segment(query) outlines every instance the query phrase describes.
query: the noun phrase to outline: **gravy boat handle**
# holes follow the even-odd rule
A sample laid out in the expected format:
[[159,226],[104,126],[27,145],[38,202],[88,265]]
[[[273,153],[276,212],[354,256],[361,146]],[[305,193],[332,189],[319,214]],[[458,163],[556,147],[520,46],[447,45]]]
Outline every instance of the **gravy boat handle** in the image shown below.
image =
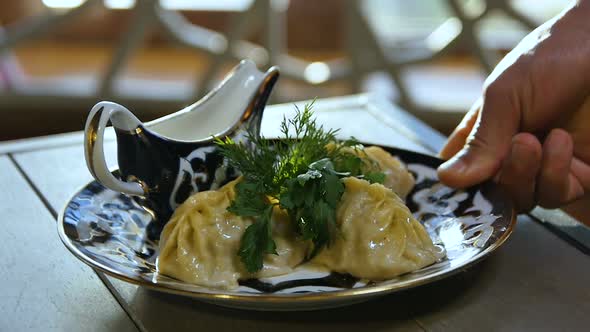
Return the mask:
[[132,128],[136,128],[140,122],[131,112],[121,105],[111,102],[105,101],[101,101],[94,106],[90,112],[85,125],[84,142],[86,164],[90,172],[96,180],[106,187],[115,191],[132,195],[145,196],[145,191],[142,185],[138,182],[126,182],[119,179],[112,174],[107,165],[104,153],[104,131],[110,121],[118,128],[121,126]]

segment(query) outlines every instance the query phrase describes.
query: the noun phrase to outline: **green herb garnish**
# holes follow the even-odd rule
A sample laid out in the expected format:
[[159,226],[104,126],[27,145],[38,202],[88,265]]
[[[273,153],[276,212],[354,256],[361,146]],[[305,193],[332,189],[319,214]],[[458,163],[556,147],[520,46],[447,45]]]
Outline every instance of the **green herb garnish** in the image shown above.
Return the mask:
[[329,244],[336,227],[336,217],[335,212],[339,201],[344,191],[344,185],[340,180],[340,176],[347,176],[348,173],[339,173],[335,171],[332,163],[327,157],[311,164],[307,172],[286,181],[286,189],[279,197],[280,206],[288,211],[291,217],[295,222],[304,240],[311,240],[314,246],[310,257],[314,256],[320,249]]
[[260,270],[263,265],[263,254],[277,254],[276,249],[276,243],[272,240],[271,229],[271,224],[272,206],[270,206],[259,216],[257,216],[256,222],[249,226],[246,230],[241,240],[241,245],[238,254],[249,272],[254,272]]
[[247,133],[249,145],[226,138],[224,140],[217,138],[216,143],[231,165],[243,173],[243,180],[236,185],[236,196],[227,210],[237,215],[253,218],[254,222],[246,230],[241,240],[238,254],[249,272],[256,272],[262,268],[264,254],[276,254],[276,245],[272,237],[272,224],[271,219],[273,207],[278,205],[287,211],[298,232],[304,240],[310,240],[313,244],[312,256],[325,246],[330,244],[336,229],[336,209],[344,190],[344,184],[340,181],[343,176],[358,176],[373,182],[383,182],[385,175],[373,170],[370,161],[361,154],[345,152],[346,147],[355,147],[360,144],[354,139],[338,143],[328,150],[327,145],[336,142],[337,130],[324,130],[312,116],[313,103],[305,105],[303,112],[296,107],[297,112],[294,118],[289,120],[284,118],[280,127],[283,136],[281,141],[275,144],[251,131]]

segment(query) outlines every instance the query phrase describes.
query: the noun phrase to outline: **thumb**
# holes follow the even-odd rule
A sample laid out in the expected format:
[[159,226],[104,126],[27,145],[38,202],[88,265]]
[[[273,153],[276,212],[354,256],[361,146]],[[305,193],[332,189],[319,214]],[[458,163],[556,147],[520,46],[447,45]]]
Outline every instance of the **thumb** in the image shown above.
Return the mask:
[[486,91],[481,109],[463,148],[438,168],[438,176],[443,183],[452,187],[463,188],[479,183],[494,176],[500,168],[503,160],[510,150],[511,139],[517,132],[519,126],[520,110],[513,105],[520,105],[510,100],[511,96],[515,95],[513,91],[498,90],[493,83]]
[[450,135],[446,143],[439,153],[439,157],[446,160],[451,158],[459,152],[465,145],[472,131],[479,116],[479,113],[482,106],[482,100],[480,97],[477,102],[473,104],[472,108],[467,113],[459,124]]

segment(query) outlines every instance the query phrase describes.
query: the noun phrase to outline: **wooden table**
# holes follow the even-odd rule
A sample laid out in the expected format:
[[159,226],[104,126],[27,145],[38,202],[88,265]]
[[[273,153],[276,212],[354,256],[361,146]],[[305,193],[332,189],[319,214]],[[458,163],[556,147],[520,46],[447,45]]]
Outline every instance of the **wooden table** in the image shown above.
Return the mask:
[[[563,240],[529,216],[520,216],[515,232],[506,244],[485,261],[453,277],[425,286],[349,307],[305,313],[265,313],[225,309],[182,297],[146,290],[96,272],[79,261],[67,251],[58,238],[55,222],[57,213],[76,190],[92,179],[84,163],[81,132],[0,144],[0,213],[4,235],[0,245],[0,331],[38,330],[89,331],[337,331],[490,331],[509,330],[584,331],[590,329],[590,258],[578,248]],[[363,141],[393,145],[433,155],[445,141],[442,136],[400,109],[381,99],[362,95],[318,100],[315,109],[319,121],[330,127],[342,127],[342,136],[353,135]],[[263,122],[263,133],[269,137],[277,132],[272,130],[284,113],[292,112],[292,105],[277,105],[267,108]],[[110,132],[106,148],[110,164],[114,165],[115,143]]]

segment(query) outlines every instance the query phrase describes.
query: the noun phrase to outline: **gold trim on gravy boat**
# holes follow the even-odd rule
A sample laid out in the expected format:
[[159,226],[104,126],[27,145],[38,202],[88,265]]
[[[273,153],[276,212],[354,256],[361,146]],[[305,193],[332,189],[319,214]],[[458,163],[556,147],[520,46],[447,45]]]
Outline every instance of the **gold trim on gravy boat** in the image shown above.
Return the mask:
[[96,142],[98,135],[98,125],[103,112],[104,112],[104,107],[101,107],[94,115],[90,122],[88,127],[85,132],[85,138],[84,142],[85,146],[85,156],[88,161],[88,167],[91,174],[94,178],[98,178],[97,177],[94,165],[95,164],[94,155],[94,150]]
[[[249,120],[251,116],[255,115],[255,111],[256,105],[261,98],[268,99],[272,91],[269,92],[269,96],[264,96],[264,92],[268,89],[269,85],[275,84],[280,74],[278,67],[274,66],[267,70],[264,74],[265,76],[263,82],[259,86],[257,92],[251,99],[246,109],[239,120],[230,127],[219,134],[214,135],[218,137],[223,137],[236,130],[245,122]],[[262,105],[262,108],[265,108],[265,105]],[[260,122],[262,118],[262,114],[260,120]]]
[[[104,111],[104,107],[101,107],[94,115],[85,131],[85,137],[84,141],[85,149],[84,151],[86,160],[88,161],[87,165],[90,173],[96,179],[98,179],[95,167],[94,151],[98,137],[98,129],[99,123]],[[131,181],[138,183],[141,187],[143,191],[143,195],[146,195],[149,191],[149,187],[145,182],[138,179],[134,177]],[[143,130],[140,125],[133,130],[123,131],[132,135],[139,135],[143,133]],[[116,132],[121,130],[114,128]],[[104,132],[103,134],[103,145],[104,143]]]

